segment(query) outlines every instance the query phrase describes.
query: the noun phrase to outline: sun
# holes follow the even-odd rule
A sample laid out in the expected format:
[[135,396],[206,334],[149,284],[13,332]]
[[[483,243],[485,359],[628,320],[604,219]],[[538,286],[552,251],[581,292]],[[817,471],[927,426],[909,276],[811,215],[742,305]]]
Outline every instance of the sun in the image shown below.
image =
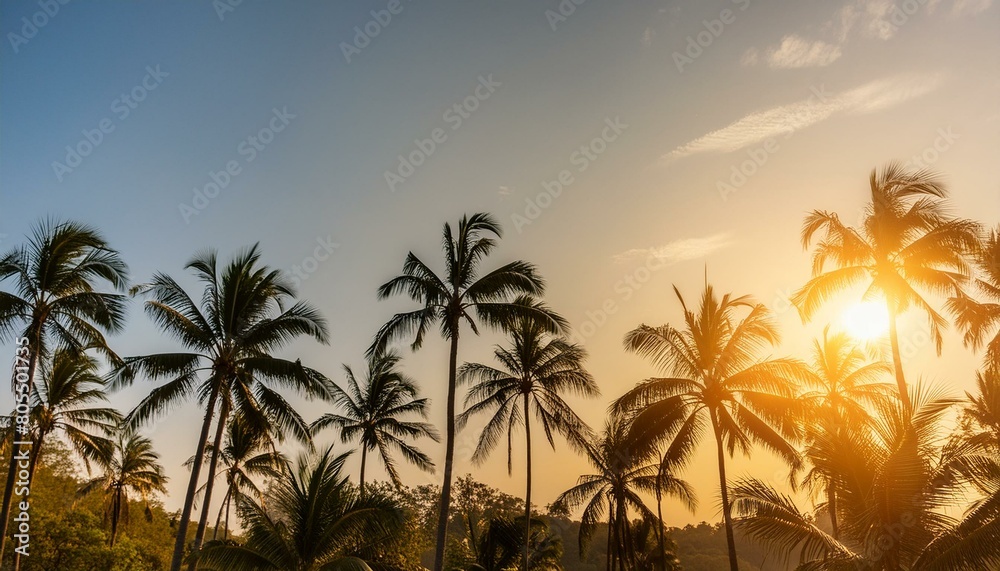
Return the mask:
[[851,306],[843,313],[842,324],[844,328],[852,337],[863,340],[872,340],[882,337],[887,332],[889,324],[888,313],[884,303],[873,301],[865,301]]

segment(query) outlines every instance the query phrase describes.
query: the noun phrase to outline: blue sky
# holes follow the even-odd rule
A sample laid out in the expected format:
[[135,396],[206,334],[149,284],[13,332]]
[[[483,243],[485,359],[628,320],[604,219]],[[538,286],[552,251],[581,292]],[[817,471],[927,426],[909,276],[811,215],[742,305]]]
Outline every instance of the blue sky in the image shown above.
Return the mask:
[[[586,419],[599,426],[605,403],[653,370],[620,350],[621,334],[642,322],[661,323],[678,318],[670,283],[694,296],[708,265],[709,278],[721,289],[754,295],[778,310],[788,338],[780,353],[800,353],[823,323],[803,325],[784,299],[808,278],[809,262],[797,239],[803,214],[813,208],[834,210],[853,221],[863,204],[868,171],[889,160],[920,161],[943,173],[952,189],[955,213],[994,225],[1000,221],[1000,186],[992,172],[1000,142],[1000,9],[990,0],[795,2],[746,1],[613,3],[588,0],[578,5],[555,2],[436,3],[402,0],[384,26],[372,21],[390,2],[245,2],[221,13],[213,2],[0,3],[0,248],[16,243],[32,223],[47,215],[96,225],[123,254],[140,282],[159,269],[180,277],[184,262],[197,250],[214,246],[225,256],[258,240],[270,265],[315,267],[302,282],[301,295],[319,306],[332,324],[331,346],[297,345],[294,352],[335,378],[343,361],[358,366],[373,331],[404,302],[376,302],[374,289],[398,270],[408,249],[436,261],[441,224],[466,212],[492,211],[508,230],[496,261],[525,257],[539,265],[549,282],[549,302],[570,320],[588,349],[604,399],[580,405]],[[149,429],[172,479],[167,507],[178,507],[187,475],[179,464],[193,452],[198,412],[184,405]],[[975,359],[951,336],[942,360],[931,359],[915,316],[910,324],[915,354],[911,374],[961,390],[969,386]],[[583,460],[554,455],[538,446],[537,500],[546,504],[586,468]],[[445,347],[432,342],[405,362],[435,402],[434,420],[443,414]],[[128,333],[115,339],[117,350],[128,355],[168,349],[135,304]],[[690,467],[704,505],[694,517],[670,507],[677,523],[715,518],[709,455]],[[459,467],[512,493],[521,493],[523,476],[507,477],[501,454],[481,468],[472,467],[459,442]],[[404,181],[390,186],[385,178],[410,154],[427,155]],[[464,346],[462,359],[485,360],[498,336],[487,335]],[[229,168],[229,184],[192,215],[196,196]],[[124,409],[151,387],[141,382],[114,398]],[[778,464],[759,460],[736,468],[770,478]],[[85,151],[103,127],[99,142],[68,172],[67,145]],[[336,243],[327,260],[310,263],[320,243]],[[304,415],[311,420],[325,410],[320,403],[304,403]],[[361,48],[355,27],[379,31]],[[437,479],[406,471],[412,485]],[[563,176],[558,196],[542,194]],[[837,306],[819,319],[837,319]],[[436,459],[444,450],[426,445]]]

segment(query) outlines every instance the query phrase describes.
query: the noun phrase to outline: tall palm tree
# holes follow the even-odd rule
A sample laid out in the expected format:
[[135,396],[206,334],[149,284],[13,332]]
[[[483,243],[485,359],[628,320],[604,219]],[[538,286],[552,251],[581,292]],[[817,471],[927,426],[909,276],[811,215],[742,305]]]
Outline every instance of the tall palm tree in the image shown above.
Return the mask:
[[153,492],[166,493],[165,486],[167,479],[159,462],[159,456],[153,449],[151,440],[124,428],[118,435],[111,453],[98,460],[104,471],[103,475],[94,478],[84,483],[77,492],[80,497],[99,491],[105,496],[105,521],[110,523],[111,533],[109,543],[114,547],[119,530],[119,524],[127,525],[129,521],[129,503],[132,499],[132,494],[137,494],[142,501],[146,503],[145,512],[147,519],[152,519],[152,512],[148,502]]
[[[946,209],[947,188],[932,174],[926,171],[907,171],[901,164],[889,163],[881,171],[873,170],[869,180],[871,198],[860,226],[856,228],[845,225],[835,213],[815,210],[806,217],[801,235],[803,247],[808,249],[817,232],[824,232],[813,254],[813,277],[792,297],[803,319],[809,319],[821,305],[834,295],[853,286],[865,285],[864,299],[884,299],[889,317],[889,334],[896,379],[900,397],[906,405],[909,398],[901,360],[897,327],[897,317],[909,309],[916,308],[927,314],[932,338],[940,355],[942,340],[940,331],[948,322],[934,308],[921,291],[936,294],[961,296],[963,284],[970,274],[969,253],[977,248],[979,226],[970,220],[949,218]],[[826,272],[827,264],[832,264],[836,268]]]
[[707,427],[711,428],[716,444],[721,498],[731,570],[739,571],[733,533],[725,461],[726,452],[732,456],[737,449],[747,455],[754,443],[761,444],[795,467],[799,461],[798,450],[788,441],[799,435],[795,412],[800,405],[795,399],[798,382],[807,376],[805,365],[795,359],[761,357],[762,349],[775,346],[779,340],[777,325],[768,309],[747,296],[733,298],[730,293],[718,298],[712,286],[706,285],[697,311],[690,310],[675,286],[674,290],[683,310],[684,327],[676,328],[668,324],[656,327],[643,324],[625,335],[625,349],[648,358],[670,377],[647,379],[618,399],[612,407],[617,414],[635,414],[632,432],[651,444],[671,440],[665,454],[673,465],[682,465],[697,446]]
[[892,392],[895,387],[881,381],[885,375],[892,375],[892,366],[877,358],[845,333],[831,333],[827,325],[821,338],[814,341],[811,374],[807,382],[811,389],[799,396],[805,404],[803,422],[805,433],[804,456],[812,466],[802,481],[809,491],[825,493],[827,511],[830,516],[834,539],[839,537],[837,510],[838,471],[832,460],[836,456],[834,448],[851,432],[865,429],[873,421],[869,412],[873,406],[895,397]]
[[917,387],[911,398],[912,408],[897,400],[882,402],[871,430],[861,430],[840,441],[835,465],[843,482],[839,492],[842,539],[836,539],[817,526],[813,514],[801,511],[791,498],[758,479],[745,479],[733,486],[734,509],[741,517],[738,525],[750,536],[782,558],[798,552],[800,569],[822,570],[871,569],[875,571],[924,570],[975,570],[996,568],[1000,561],[997,541],[1000,537],[1000,494],[995,490],[960,520],[945,514],[947,509],[960,506],[969,491],[995,484],[1000,465],[996,456],[941,436],[942,421],[956,402]]
[[957,325],[964,333],[964,343],[977,351],[986,345],[985,367],[1000,370],[1000,225],[987,235],[975,258],[981,277],[974,281],[975,288],[986,301],[979,302],[965,295],[950,298],[947,303],[947,307],[955,316]]
[[[230,526],[231,507],[245,494],[261,499],[264,493],[255,481],[282,478],[285,474],[288,462],[283,453],[276,451],[274,440],[268,432],[261,430],[237,415],[228,422],[224,444],[218,456],[223,468],[222,474],[227,482],[226,491],[217,516],[213,538],[217,538],[225,514],[225,523],[223,529],[223,539],[227,539]],[[195,462],[193,456],[184,464],[190,466]],[[204,493],[208,484],[201,486],[199,492]]]
[[412,350],[419,349],[429,328],[437,323],[442,335],[450,343],[445,441],[446,448],[442,490],[438,519],[434,571],[442,571],[451,492],[454,449],[458,358],[460,331],[464,322],[476,335],[481,325],[493,328],[509,327],[518,318],[528,317],[540,320],[550,332],[557,332],[565,328],[565,321],[526,296],[541,296],[545,285],[533,265],[522,261],[511,262],[483,274],[480,265],[495,249],[502,234],[500,226],[490,214],[477,213],[459,220],[456,234],[449,223],[444,225],[442,245],[445,257],[445,274],[440,277],[411,251],[405,259],[402,274],[383,284],[378,291],[379,298],[383,299],[402,293],[421,305],[419,309],[394,315],[378,332],[369,351],[369,355],[384,352],[389,344],[395,340],[412,336]]
[[242,544],[212,541],[198,555],[199,567],[208,570],[228,571],[238,569],[265,571],[321,571],[337,569],[367,570],[365,551],[374,549],[403,531],[403,512],[391,499],[375,491],[362,496],[347,481],[342,469],[347,454],[334,457],[330,448],[315,458],[300,457],[297,468],[290,476],[276,481],[268,491],[266,504],[254,502],[248,495],[240,498],[239,511],[246,529]]
[[362,386],[349,366],[344,365],[348,383],[347,390],[334,386],[333,402],[342,412],[325,413],[310,426],[313,434],[328,427],[338,428],[343,443],[359,440],[361,447],[361,464],[359,480],[360,493],[364,495],[366,460],[368,451],[378,451],[383,464],[396,488],[402,485],[393,456],[394,451],[402,454],[407,461],[425,471],[433,471],[434,464],[427,455],[406,441],[426,436],[438,443],[440,437],[433,426],[425,422],[406,420],[411,414],[426,419],[428,399],[416,398],[418,391],[415,383],[398,369],[400,357],[392,352],[374,355],[369,359],[367,375]]
[[[587,448],[588,459],[598,472],[580,476],[576,485],[557,497],[555,504],[572,510],[585,504],[582,515],[578,547],[582,555],[598,526],[605,521],[608,526],[608,544],[606,568],[610,571],[634,568],[636,555],[630,550],[634,543],[631,538],[630,511],[644,518],[657,518],[645,504],[640,493],[651,491],[650,476],[656,477],[659,465],[646,463],[650,452],[635,448],[635,443],[630,437],[630,428],[626,420],[618,416],[613,416],[607,420],[603,433]],[[690,486],[682,480],[661,478],[662,493],[673,496],[692,509],[696,501]]]
[[216,252],[210,251],[196,256],[186,265],[204,285],[199,304],[170,276],[157,272],[151,282],[135,289],[148,297],[144,310],[165,333],[181,342],[189,351],[130,357],[110,376],[116,386],[130,384],[139,373],[151,379],[169,379],[167,383],[152,390],[127,417],[133,427],[165,413],[174,404],[196,395],[205,411],[177,533],[171,571],[179,571],[183,559],[188,526],[212,423],[219,410],[202,511],[193,547],[197,551],[204,536],[221,443],[229,414],[238,413],[247,422],[262,427],[275,427],[308,441],[308,425],[275,388],[295,389],[310,398],[330,396],[329,381],[318,372],[275,355],[276,350],[303,335],[325,344],[328,338],[326,322],[314,308],[305,302],[296,301],[293,289],[280,272],[261,265],[257,244],[237,255],[225,268],[219,270]]
[[[95,229],[77,223],[46,220],[35,225],[26,243],[10,250],[0,256],[0,283],[10,279],[12,291],[0,291],[0,338],[9,338],[13,333],[27,340],[27,355],[23,370],[32,385],[39,360],[49,358],[54,347],[62,346],[80,350],[91,348],[101,352],[113,362],[117,357],[107,346],[103,333],[115,333],[122,329],[125,319],[127,297],[120,293],[99,291],[97,286],[106,285],[118,292],[125,288],[128,280],[128,267]],[[0,515],[0,561],[5,551],[8,537],[7,528],[12,500],[17,449],[10,456]]]
[[[594,397],[601,393],[592,377],[582,366],[587,354],[583,348],[560,337],[550,337],[538,322],[530,320],[520,320],[510,332],[511,344],[510,348],[497,346],[493,352],[500,368],[478,363],[464,364],[459,373],[460,381],[474,383],[465,399],[467,410],[458,417],[459,429],[474,415],[485,411],[492,414],[481,434],[472,461],[479,463],[484,461],[506,432],[508,473],[512,472],[512,452],[513,432],[522,425],[525,433],[526,457],[525,526],[531,526],[531,424],[532,412],[541,424],[549,444],[554,448],[553,431],[561,434],[577,449],[584,450],[592,435],[590,429],[563,398],[565,394]],[[522,561],[523,568],[528,569],[529,547],[525,542]],[[530,535],[530,528],[525,528],[525,536]]]

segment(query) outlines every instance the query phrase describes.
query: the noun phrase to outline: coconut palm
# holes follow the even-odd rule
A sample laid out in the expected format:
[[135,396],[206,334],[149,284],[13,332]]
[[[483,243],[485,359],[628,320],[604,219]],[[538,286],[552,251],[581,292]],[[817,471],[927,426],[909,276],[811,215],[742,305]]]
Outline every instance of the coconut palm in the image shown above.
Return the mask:
[[[126,286],[128,278],[127,266],[95,229],[78,223],[47,220],[34,226],[26,244],[9,250],[0,257],[0,283],[10,279],[11,291],[0,291],[0,338],[6,339],[15,334],[26,341],[27,355],[20,355],[18,366],[22,365],[30,384],[34,383],[36,369],[40,360],[50,358],[54,347],[66,347],[78,350],[93,348],[113,361],[117,358],[107,345],[103,334],[121,331],[124,324],[127,298],[119,293],[98,291],[103,284],[120,293]],[[0,560],[5,552],[16,465],[15,454],[10,454],[0,515]]]
[[165,486],[167,479],[159,462],[159,456],[153,449],[151,440],[125,428],[118,434],[111,453],[96,461],[104,470],[103,474],[84,483],[78,490],[78,495],[82,497],[98,491],[103,494],[105,502],[105,521],[110,524],[111,532],[109,542],[113,548],[116,541],[120,524],[128,526],[129,521],[129,503],[134,500],[132,494],[137,495],[145,504],[145,515],[147,519],[152,520],[152,511],[149,505],[149,499],[155,492],[166,493]]
[[966,392],[966,400],[963,412],[963,435],[973,443],[1000,455],[1000,370],[989,369],[977,373],[976,383],[977,387],[976,394]]
[[[650,483],[658,474],[658,464],[647,464],[649,452],[637,449],[630,437],[628,423],[622,418],[615,416],[609,418],[602,433],[587,449],[588,460],[598,472],[580,476],[576,485],[560,495],[554,503],[572,510],[584,505],[579,536],[579,550],[582,555],[598,526],[606,521],[609,531],[606,568],[610,571],[635,567],[635,555],[631,550],[632,542],[629,512],[635,513],[644,518],[656,519],[639,494],[652,491]],[[688,507],[693,509],[695,498],[690,486],[682,480],[661,478],[661,492],[679,499]]]
[[805,365],[794,359],[762,357],[760,351],[779,342],[777,326],[770,311],[747,296],[733,298],[729,293],[719,298],[711,285],[706,285],[697,311],[690,310],[675,286],[674,290],[683,310],[684,327],[641,325],[625,335],[625,349],[648,358],[670,377],[647,379],[618,399],[612,407],[616,414],[634,414],[632,433],[640,448],[670,440],[665,454],[672,465],[682,465],[697,446],[707,427],[711,429],[716,445],[722,506],[731,570],[739,571],[732,527],[725,461],[726,452],[731,456],[738,449],[746,455],[755,443],[766,447],[794,467],[800,462],[798,452],[790,441],[799,435],[795,413],[800,405],[795,399],[798,382],[807,376]]
[[[656,566],[662,571],[666,571],[675,565],[674,560],[667,548],[668,541],[665,536],[665,525],[662,513],[662,506],[664,491],[679,486],[689,491],[684,495],[691,500],[686,506],[693,511],[696,506],[695,495],[686,488],[687,483],[675,477],[675,470],[679,464],[666,453],[662,453],[657,462],[650,466],[651,470],[647,475],[641,476],[636,480],[640,487],[653,489],[656,505],[656,520],[657,524],[654,530],[656,536],[658,552],[655,557],[651,555],[639,558],[647,561],[639,561],[639,569],[653,569],[652,561],[657,561]],[[633,535],[633,539],[636,545],[646,542]],[[653,528],[641,527],[642,533],[646,533]],[[641,520],[644,527],[652,520]],[[635,436],[630,435],[634,440]]]
[[[926,171],[907,171],[901,164],[889,163],[881,171],[873,170],[869,180],[871,197],[860,225],[856,228],[845,225],[835,213],[815,210],[806,217],[801,235],[803,247],[808,249],[817,232],[824,232],[813,254],[813,277],[792,297],[803,319],[809,319],[821,305],[836,294],[855,286],[865,286],[864,299],[884,299],[889,317],[889,334],[894,367],[900,397],[906,405],[908,395],[899,348],[897,317],[911,308],[917,308],[928,316],[931,334],[940,355],[942,340],[940,330],[948,324],[922,293],[961,296],[963,284],[970,274],[969,253],[977,248],[979,226],[970,220],[949,218],[946,209],[946,188],[933,174]],[[828,263],[836,267],[827,272]]]
[[240,496],[239,512],[245,527],[242,544],[218,541],[209,542],[197,555],[200,569],[224,571],[240,569],[263,571],[321,571],[337,569],[369,570],[364,553],[377,547],[403,531],[404,520],[402,510],[386,496],[372,491],[362,496],[348,482],[342,470],[347,454],[334,457],[331,448],[315,457],[300,456],[296,470],[289,476],[276,481],[268,490],[265,503],[258,503],[248,496]]
[[[230,527],[231,507],[244,495],[250,495],[259,499],[264,495],[256,480],[266,480],[284,477],[287,467],[287,460],[283,454],[275,449],[275,442],[270,434],[261,430],[237,415],[230,420],[226,430],[225,442],[218,456],[223,468],[221,476],[225,477],[227,488],[217,516],[213,538],[217,537],[221,526],[223,530],[222,539],[227,539]],[[193,456],[184,464],[190,466],[195,462]],[[207,482],[198,492],[205,493]],[[225,513],[225,525],[221,525]],[[215,452],[208,448],[206,452]]]
[[985,366],[991,369],[1000,369],[1000,225],[987,235],[980,250],[976,253],[976,262],[982,277],[974,281],[975,289],[988,301],[978,302],[965,294],[948,299],[947,307],[955,316],[956,324],[964,333],[964,343],[975,350],[986,347]]
[[56,435],[63,436],[89,469],[90,462],[106,456],[112,450],[113,442],[104,436],[115,431],[121,420],[121,414],[115,409],[100,405],[108,402],[104,380],[98,373],[98,363],[95,359],[73,349],[58,349],[50,365],[43,363],[41,376],[36,383],[32,415],[34,426],[32,436],[34,443],[31,451],[29,473],[33,473],[46,439]]
[[550,332],[557,332],[565,327],[565,321],[528,297],[543,294],[544,284],[533,265],[522,261],[511,262],[483,274],[480,265],[495,249],[502,234],[499,224],[489,214],[477,213],[459,220],[456,234],[449,223],[444,226],[442,247],[445,255],[445,274],[441,277],[411,252],[405,258],[402,274],[383,284],[377,292],[380,300],[403,293],[421,305],[419,309],[394,315],[378,332],[369,351],[370,355],[384,352],[390,343],[398,339],[413,337],[411,349],[419,349],[429,328],[437,324],[442,335],[450,344],[449,359],[444,473],[437,528],[434,571],[442,571],[451,492],[454,450],[458,357],[459,342],[462,324],[466,323],[474,334],[478,334],[480,326],[495,328],[509,327],[518,318],[528,317],[540,320]]
[[801,483],[811,492],[825,494],[826,508],[831,520],[833,538],[838,538],[837,502],[838,470],[831,460],[835,455],[834,447],[852,431],[863,430],[872,422],[870,408],[893,397],[894,386],[881,381],[892,372],[892,367],[844,333],[831,333],[827,325],[821,338],[814,341],[811,373],[807,382],[811,389],[799,396],[804,405],[805,448],[802,455],[812,465]]
[[943,437],[940,430],[942,420],[956,402],[917,387],[911,396],[912,408],[899,401],[883,401],[871,430],[860,430],[839,442],[836,463],[842,483],[839,488],[840,540],[817,527],[813,514],[799,510],[793,499],[758,479],[745,479],[733,486],[734,507],[742,530],[781,558],[798,553],[800,569],[820,570],[867,569],[882,571],[945,569],[954,570],[992,569],[1000,562],[1000,550],[996,547],[1000,534],[1000,495],[995,491],[960,520],[946,514],[946,509],[956,507],[968,491],[995,484],[1000,468],[996,456]]
[[[595,398],[600,392],[592,377],[582,366],[587,354],[583,348],[562,338],[548,336],[541,325],[531,320],[520,320],[510,332],[511,347],[496,346],[494,353],[499,368],[484,364],[472,363],[463,365],[459,373],[460,381],[476,383],[469,389],[465,402],[467,409],[458,418],[459,428],[463,427],[471,416],[484,412],[492,413],[484,428],[472,458],[475,463],[482,463],[506,433],[508,473],[512,473],[512,444],[514,431],[523,426],[525,434],[526,458],[525,525],[531,526],[531,419],[533,415],[539,421],[550,446],[555,447],[553,432],[563,435],[574,448],[583,450],[592,436],[588,426],[563,399],[565,394]],[[521,568],[528,569],[529,548],[525,543]]]
[[366,461],[368,452],[377,450],[384,466],[394,485],[399,488],[402,484],[392,454],[397,451],[410,463],[425,471],[433,471],[434,465],[429,457],[407,441],[427,436],[436,442],[440,439],[433,426],[425,422],[406,420],[408,416],[427,417],[427,398],[416,398],[418,392],[415,382],[399,371],[400,356],[389,352],[372,356],[369,360],[367,375],[363,383],[359,383],[350,367],[344,364],[347,381],[347,390],[334,386],[333,402],[342,412],[325,413],[311,425],[313,434],[328,427],[333,427],[339,430],[342,443],[359,441],[361,448],[361,463],[359,481],[360,493],[364,494]]
[[171,571],[179,571],[183,558],[188,526],[213,419],[218,416],[201,515],[193,549],[198,549],[204,536],[222,440],[230,413],[237,413],[254,426],[286,431],[307,442],[308,425],[275,388],[292,388],[310,398],[330,396],[329,383],[323,375],[296,362],[274,356],[276,351],[299,336],[309,336],[324,344],[328,338],[326,322],[314,308],[302,301],[296,302],[293,289],[281,273],[260,264],[260,252],[256,245],[240,253],[221,271],[213,250],[196,256],[186,265],[204,285],[199,305],[173,278],[161,273],[135,290],[151,298],[145,302],[146,313],[168,334],[190,351],[130,357],[110,376],[116,386],[129,384],[140,374],[152,379],[169,379],[166,383],[152,390],[127,417],[133,427],[158,417],[183,400],[196,396],[205,411],[177,533]]

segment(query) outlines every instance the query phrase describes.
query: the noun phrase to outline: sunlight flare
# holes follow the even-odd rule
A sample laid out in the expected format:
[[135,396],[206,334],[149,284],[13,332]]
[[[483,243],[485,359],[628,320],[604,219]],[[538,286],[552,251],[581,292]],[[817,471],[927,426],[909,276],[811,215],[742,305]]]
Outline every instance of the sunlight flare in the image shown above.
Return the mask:
[[862,340],[873,340],[884,336],[888,330],[889,324],[889,317],[885,304],[877,301],[865,301],[851,306],[844,312],[841,320],[844,330],[854,338]]

